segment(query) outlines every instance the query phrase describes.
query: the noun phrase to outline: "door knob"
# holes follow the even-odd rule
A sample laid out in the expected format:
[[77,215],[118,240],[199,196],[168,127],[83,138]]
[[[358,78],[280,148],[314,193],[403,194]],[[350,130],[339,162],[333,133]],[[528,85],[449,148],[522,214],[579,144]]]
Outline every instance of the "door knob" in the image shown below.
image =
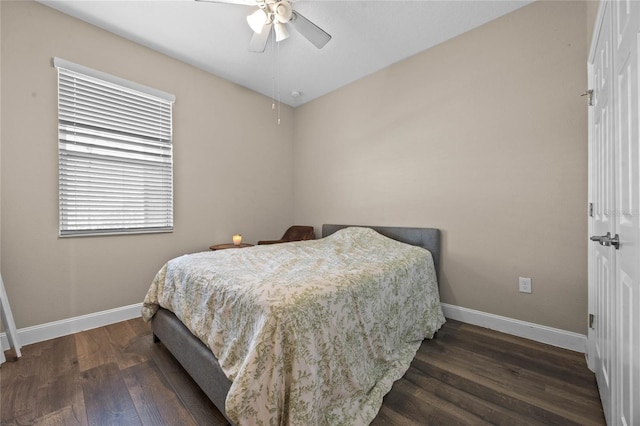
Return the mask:
[[612,246],[616,248],[614,249],[619,249],[619,235],[617,234],[613,237],[612,238],[610,232],[607,232],[607,234],[603,236],[591,236],[590,239],[592,241],[599,242],[601,245],[606,246]]

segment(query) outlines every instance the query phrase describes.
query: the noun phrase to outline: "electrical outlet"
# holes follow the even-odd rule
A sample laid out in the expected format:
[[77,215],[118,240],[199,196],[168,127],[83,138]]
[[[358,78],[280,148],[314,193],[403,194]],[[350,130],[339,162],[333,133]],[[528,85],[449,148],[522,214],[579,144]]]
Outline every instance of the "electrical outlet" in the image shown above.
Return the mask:
[[523,277],[519,277],[519,291],[523,293],[532,293],[532,289],[531,278]]

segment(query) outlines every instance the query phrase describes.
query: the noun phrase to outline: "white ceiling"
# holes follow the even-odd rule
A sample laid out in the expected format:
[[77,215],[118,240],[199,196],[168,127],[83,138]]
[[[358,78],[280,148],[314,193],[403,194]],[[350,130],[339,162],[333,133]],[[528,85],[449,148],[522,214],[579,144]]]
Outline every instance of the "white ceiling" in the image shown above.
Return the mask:
[[[293,8],[330,34],[333,39],[320,51],[294,30],[290,29],[291,37],[277,44],[270,39],[265,53],[250,53],[247,49],[252,33],[245,19],[256,7],[233,4],[211,3],[190,0],[37,0],[44,4],[160,52],[295,107],[323,95],[358,79],[447,40],[528,4],[532,0],[450,0],[446,1],[424,0],[365,1],[361,0],[297,0]],[[290,94],[295,91],[302,93],[297,99]]]

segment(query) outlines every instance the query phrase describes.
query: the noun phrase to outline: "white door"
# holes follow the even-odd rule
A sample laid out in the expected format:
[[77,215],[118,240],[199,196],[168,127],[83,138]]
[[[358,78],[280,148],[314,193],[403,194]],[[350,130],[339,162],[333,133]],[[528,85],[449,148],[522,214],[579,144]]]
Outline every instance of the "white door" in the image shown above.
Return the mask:
[[613,68],[616,85],[614,94],[616,123],[615,128],[616,150],[615,173],[616,200],[615,209],[615,227],[620,239],[620,246],[616,253],[616,285],[617,299],[614,305],[614,313],[616,328],[616,369],[613,393],[615,402],[611,410],[615,420],[611,424],[628,425],[640,425],[640,247],[640,199],[639,101],[638,74],[640,70],[638,62],[638,39],[640,28],[640,1],[617,1],[612,4],[614,61]]
[[[592,209],[590,232],[591,236],[615,235],[615,226],[613,218],[614,202],[614,155],[613,115],[612,110],[611,33],[610,6],[604,3],[604,11],[595,49],[591,54],[593,59],[591,76],[592,98],[590,152],[590,186]],[[594,243],[589,245],[590,283],[590,311],[595,317],[589,332],[589,339],[592,344],[589,363],[595,371],[606,418],[609,424],[612,388],[611,379],[613,366],[614,328],[612,310],[615,297],[615,248]]]
[[640,137],[639,106],[640,102],[639,73],[640,2],[618,0],[601,4],[599,30],[590,57],[590,84],[593,89],[593,106],[590,112],[590,190],[590,199],[593,204],[593,212],[589,225],[593,240],[589,248],[589,280],[590,312],[596,315],[593,328],[589,330],[588,362],[595,371],[607,422],[612,425],[640,425],[640,154],[639,143]]

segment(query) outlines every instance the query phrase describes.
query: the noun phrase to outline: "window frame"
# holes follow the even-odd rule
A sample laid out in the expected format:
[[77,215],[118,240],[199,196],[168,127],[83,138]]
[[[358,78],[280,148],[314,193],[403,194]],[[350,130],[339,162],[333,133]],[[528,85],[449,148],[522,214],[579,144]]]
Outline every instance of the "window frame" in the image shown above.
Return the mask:
[[[52,62],[57,71],[58,91],[58,162],[59,237],[110,235],[123,235],[173,232],[173,106],[175,99],[174,95],[55,57]],[[81,86],[100,91],[100,97],[90,98]],[[96,124],[87,116],[96,111]],[[79,82],[69,91],[69,81]],[[128,109],[135,103],[138,113]],[[107,104],[106,113],[97,110],[103,109],[103,102]],[[120,201],[114,201],[114,195],[120,195]],[[101,90],[116,91],[107,94]],[[140,110],[138,102],[145,104]],[[113,178],[119,173],[120,179]],[[126,215],[127,209],[133,213]]]

